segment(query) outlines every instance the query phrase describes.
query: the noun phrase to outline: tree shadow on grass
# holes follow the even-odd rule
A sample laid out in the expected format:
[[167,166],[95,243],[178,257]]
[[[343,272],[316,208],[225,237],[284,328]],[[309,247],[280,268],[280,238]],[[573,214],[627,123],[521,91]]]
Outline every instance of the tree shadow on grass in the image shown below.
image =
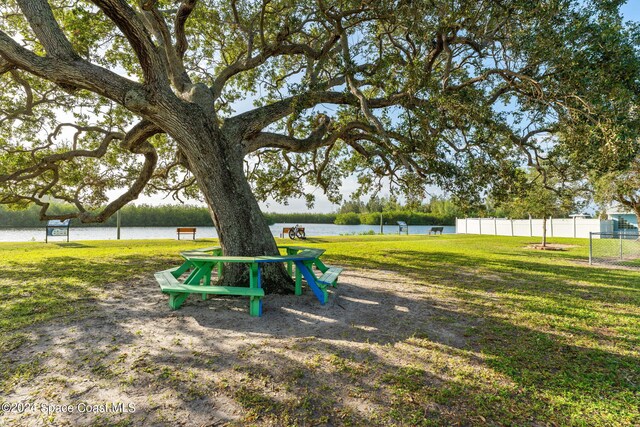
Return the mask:
[[[347,265],[365,266],[374,270],[386,270],[401,267],[401,272],[419,283],[432,284],[443,287],[465,301],[468,306],[474,307],[477,313],[496,311],[490,307],[499,299],[498,312],[506,309],[536,315],[556,316],[555,321],[560,321],[556,328],[561,332],[601,338],[601,334],[597,333],[586,327],[574,326],[572,322],[588,323],[592,319],[605,317],[604,326],[613,330],[623,327],[631,329],[640,316],[634,308],[640,305],[640,277],[625,271],[567,265],[551,265],[541,262],[464,256],[443,252],[431,252],[425,260],[425,254],[413,251],[403,251],[386,254],[384,261],[361,257],[341,256],[340,260]],[[625,337],[606,329],[607,339],[622,340],[634,345],[640,345],[640,336]],[[626,322],[620,325],[618,315],[622,315]]]
[[[86,271],[100,271],[104,296],[96,297],[89,317],[69,324],[50,323],[28,331],[32,341],[4,355],[6,396],[11,400],[30,393],[39,398],[55,395],[64,400],[100,401],[107,399],[136,402],[137,413],[105,415],[108,424],[127,420],[136,425],[194,425],[240,419],[242,423],[273,424],[378,425],[401,424],[407,425],[498,424],[535,425],[544,421],[559,424],[633,420],[638,411],[629,405],[640,390],[639,357],[574,344],[567,337],[517,324],[500,312],[506,309],[525,310],[536,316],[536,307],[522,304],[522,295],[549,299],[568,309],[580,298],[579,270],[549,274],[548,269],[536,262],[518,262],[515,272],[509,260],[492,261],[486,277],[487,259],[439,254],[419,255],[409,251],[390,254],[389,263],[354,257],[341,258],[342,263],[368,266],[369,270],[346,271],[338,292],[328,306],[322,307],[307,290],[303,296],[266,296],[264,318],[249,318],[247,298],[218,298],[202,301],[192,295],[182,310],[172,312],[147,270],[157,262],[157,270],[168,267],[160,260],[142,265],[143,257],[125,257],[127,280],[107,266],[75,259],[71,268],[58,268],[70,263],[66,258],[52,259],[29,268],[51,267],[59,272],[55,279],[69,283],[86,280]],[[604,288],[611,284],[633,295],[636,285],[623,285],[626,275],[589,276]],[[396,276],[375,271],[397,269],[398,262],[409,265]],[[28,365],[43,367],[29,376],[24,369]],[[88,418],[63,418],[79,424]],[[603,294],[587,302],[606,301]]]
[[[530,260],[488,258],[454,254],[450,252],[423,252],[407,250],[390,252],[384,255],[382,261],[367,257],[344,255],[328,257],[329,262],[338,262],[344,265],[377,270],[397,270],[416,280],[431,280],[442,281],[447,284],[458,284],[463,275],[470,275],[474,280],[464,282],[465,287],[484,289],[491,286],[501,285],[511,287],[513,282],[517,282],[521,289],[534,292],[547,291],[554,293],[570,294],[586,289],[579,283],[588,284],[589,289],[599,291],[615,290],[617,288],[634,296],[640,289],[640,277],[632,272],[587,266],[583,267],[564,264],[552,264]],[[497,274],[500,280],[484,280],[483,274]],[[556,286],[561,281],[564,286]]]
[[94,248],[95,246],[82,243],[72,242],[58,242],[53,244],[57,245],[56,246],[64,248],[84,248],[82,249],[90,248]]
[[84,258],[71,256],[52,256],[43,261],[32,262],[28,259],[7,263],[0,271],[0,279],[13,279],[21,281],[34,280],[45,278],[65,280],[69,283],[79,279],[85,283],[98,285],[121,280],[131,277],[138,277],[148,274],[148,269],[159,268],[166,265],[170,262],[174,263],[179,262],[179,257],[175,256],[157,257],[151,257],[143,255],[125,255],[116,257],[110,257],[105,259],[97,258],[88,261]]

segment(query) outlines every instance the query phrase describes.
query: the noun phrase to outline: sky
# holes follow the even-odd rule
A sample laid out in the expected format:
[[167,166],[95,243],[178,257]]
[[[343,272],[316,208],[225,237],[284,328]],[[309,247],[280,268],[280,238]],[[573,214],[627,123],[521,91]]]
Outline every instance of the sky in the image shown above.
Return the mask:
[[635,21],[640,21],[640,0],[628,0],[626,4],[621,7],[622,14],[626,20]]
[[[310,188],[309,191],[315,194],[316,200],[314,207],[310,211],[306,206],[305,201],[301,199],[290,199],[287,205],[276,203],[272,200],[260,204],[263,212],[278,212],[282,213],[291,212],[313,212],[326,213],[335,211],[339,206],[329,202],[323,194],[321,189],[314,189]],[[630,0],[620,8],[623,16],[626,21],[633,21],[640,22],[640,0]],[[151,197],[147,196],[140,196],[135,203],[141,204],[144,203],[156,205],[160,204],[175,203],[170,197],[165,198],[161,195]],[[355,177],[351,177],[343,182],[342,190],[343,198],[347,201],[351,193],[356,190],[357,184]],[[439,189],[434,187],[429,189],[429,193],[433,195],[438,195],[443,194]],[[384,189],[379,195],[386,196],[389,194],[388,189]],[[115,192],[114,197],[120,195]]]

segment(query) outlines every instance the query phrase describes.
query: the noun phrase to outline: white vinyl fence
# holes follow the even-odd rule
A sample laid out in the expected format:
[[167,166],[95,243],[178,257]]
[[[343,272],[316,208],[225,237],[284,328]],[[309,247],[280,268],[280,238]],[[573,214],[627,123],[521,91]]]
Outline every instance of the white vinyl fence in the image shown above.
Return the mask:
[[[532,219],[516,220],[500,218],[456,218],[456,233],[463,234],[478,234],[512,236],[542,236],[543,232],[543,219]],[[613,232],[613,221],[587,218],[549,218],[547,221],[547,237],[568,237],[589,238],[589,232],[606,233]]]

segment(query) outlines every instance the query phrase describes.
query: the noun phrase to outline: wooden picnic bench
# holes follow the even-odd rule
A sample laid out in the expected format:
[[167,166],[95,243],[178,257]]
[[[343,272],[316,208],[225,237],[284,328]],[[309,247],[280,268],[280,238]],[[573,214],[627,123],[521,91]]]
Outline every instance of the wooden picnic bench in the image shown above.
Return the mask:
[[[209,294],[222,295],[233,295],[248,296],[250,300],[250,316],[262,316],[262,299],[265,295],[261,285],[261,270],[260,265],[265,263],[282,262],[287,263],[289,274],[294,274],[293,267],[295,265],[295,295],[302,295],[302,277],[314,294],[323,305],[328,301],[328,287],[337,286],[337,279],[343,268],[335,267],[328,267],[318,258],[326,251],[323,249],[292,246],[280,246],[287,253],[276,256],[243,257],[223,256],[220,246],[209,247],[180,253],[185,261],[180,267],[157,272],[155,277],[161,288],[162,292],[169,294],[169,305],[171,309],[178,309],[191,293],[200,294],[204,300]],[[216,286],[211,284],[211,272],[216,269],[220,278],[222,274],[224,265],[228,263],[246,263],[249,267],[249,287]],[[314,266],[322,273],[318,278],[313,270]],[[180,279],[185,273],[189,273],[187,278],[181,281]]]
[[181,234],[192,234],[193,238],[195,241],[196,229],[195,227],[178,227],[177,230],[178,241],[180,238]]
[[444,227],[439,226],[441,227],[435,226],[437,227],[431,227],[428,234],[431,235],[432,233],[435,234],[439,233],[441,234],[443,233],[443,229]]

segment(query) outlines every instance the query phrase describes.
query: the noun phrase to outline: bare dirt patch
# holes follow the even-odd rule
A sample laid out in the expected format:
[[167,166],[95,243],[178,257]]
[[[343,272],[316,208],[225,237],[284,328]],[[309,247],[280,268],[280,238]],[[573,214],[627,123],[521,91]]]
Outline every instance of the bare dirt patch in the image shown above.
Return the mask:
[[[182,309],[172,312],[154,280],[116,284],[99,300],[90,316],[67,323],[55,322],[27,331],[28,341],[6,355],[11,371],[37,366],[29,375],[18,376],[4,397],[5,401],[73,405],[74,413],[48,413],[42,409],[0,414],[0,424],[12,426],[47,425],[101,425],[172,426],[318,424],[385,425],[382,415],[395,401],[393,387],[403,387],[404,381],[418,381],[421,387],[437,388],[449,376],[447,365],[461,357],[472,372],[479,363],[468,355],[470,326],[447,299],[432,300],[422,284],[393,273],[348,269],[341,277],[341,285],[326,306],[321,306],[308,289],[302,297],[269,295],[265,298],[263,318],[250,318],[247,298],[214,298],[203,301],[192,295]],[[425,412],[438,419],[439,408],[424,407]]]
[[569,249],[569,248],[578,247],[577,245],[561,244],[549,244],[549,243],[545,246],[544,246],[540,244],[530,244],[526,246],[526,249],[544,250],[557,251],[565,251]]

